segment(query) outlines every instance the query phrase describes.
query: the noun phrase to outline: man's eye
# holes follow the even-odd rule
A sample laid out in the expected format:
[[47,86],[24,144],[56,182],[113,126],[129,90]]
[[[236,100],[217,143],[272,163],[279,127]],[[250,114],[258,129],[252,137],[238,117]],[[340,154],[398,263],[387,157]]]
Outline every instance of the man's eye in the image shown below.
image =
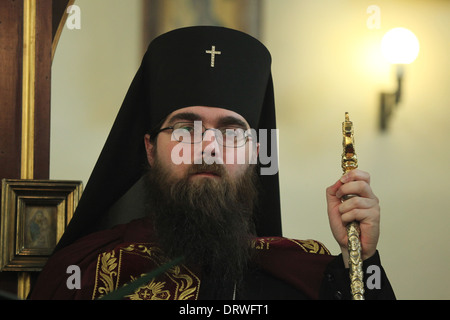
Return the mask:
[[179,124],[174,126],[174,129],[180,129],[185,130],[189,132],[193,132],[194,130],[194,125],[192,124]]
[[228,128],[224,129],[220,129],[223,135],[228,136],[243,136],[245,133],[245,129],[239,128]]
[[194,127],[192,126],[183,126],[179,128],[185,130],[186,130],[190,132],[194,131]]

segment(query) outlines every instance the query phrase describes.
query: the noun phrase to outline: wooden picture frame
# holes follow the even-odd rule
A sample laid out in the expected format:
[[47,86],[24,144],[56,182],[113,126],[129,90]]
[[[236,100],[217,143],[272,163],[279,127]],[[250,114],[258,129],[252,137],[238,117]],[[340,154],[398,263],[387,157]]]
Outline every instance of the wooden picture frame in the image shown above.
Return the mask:
[[41,271],[72,217],[82,193],[82,181],[22,180],[2,179],[2,195],[0,225],[0,271],[18,271],[22,272]]

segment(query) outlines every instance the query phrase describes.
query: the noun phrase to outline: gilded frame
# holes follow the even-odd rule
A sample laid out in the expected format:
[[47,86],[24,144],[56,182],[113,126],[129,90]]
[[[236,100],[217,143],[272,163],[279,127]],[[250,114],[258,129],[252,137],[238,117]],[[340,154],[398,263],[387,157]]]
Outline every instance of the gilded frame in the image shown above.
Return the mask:
[[23,272],[34,271],[41,271],[72,217],[81,195],[83,186],[81,181],[22,180],[2,179],[2,195],[0,225],[0,271],[19,271]]

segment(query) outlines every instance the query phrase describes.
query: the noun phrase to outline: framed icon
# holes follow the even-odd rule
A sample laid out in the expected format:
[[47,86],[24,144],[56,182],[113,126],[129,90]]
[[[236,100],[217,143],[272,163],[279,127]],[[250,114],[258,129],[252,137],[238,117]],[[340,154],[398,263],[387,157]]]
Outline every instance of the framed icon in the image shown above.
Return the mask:
[[41,271],[72,217],[82,193],[82,181],[23,180],[14,180],[2,179],[2,193],[0,241],[0,271]]

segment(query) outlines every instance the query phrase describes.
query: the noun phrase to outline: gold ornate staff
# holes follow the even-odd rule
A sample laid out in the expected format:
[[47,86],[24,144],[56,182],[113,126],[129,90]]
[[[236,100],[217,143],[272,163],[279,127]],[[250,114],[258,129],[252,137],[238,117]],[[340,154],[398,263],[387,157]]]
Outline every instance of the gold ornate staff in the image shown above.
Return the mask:
[[[351,292],[353,300],[364,300],[364,287],[362,265],[361,247],[360,240],[360,230],[358,221],[354,221],[347,225],[349,260],[349,268]],[[358,165],[354,144],[354,131],[353,124],[349,119],[349,115],[347,111],[345,114],[345,120],[342,124],[343,142],[342,167],[344,174],[351,170],[356,169]],[[346,195],[342,197],[342,201],[344,201],[358,195]]]

